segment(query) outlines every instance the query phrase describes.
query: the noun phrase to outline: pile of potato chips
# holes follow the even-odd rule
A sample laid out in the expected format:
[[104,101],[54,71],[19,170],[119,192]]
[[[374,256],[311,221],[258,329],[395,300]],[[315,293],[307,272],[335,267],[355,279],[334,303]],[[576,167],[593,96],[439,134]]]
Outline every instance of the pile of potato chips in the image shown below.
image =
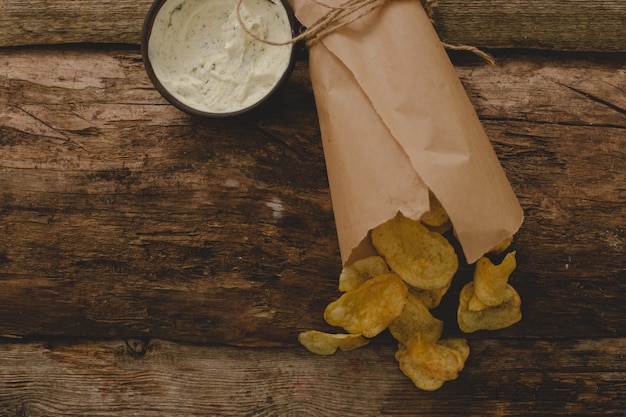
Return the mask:
[[[324,312],[324,318],[328,324],[345,329],[346,333],[333,334],[314,330],[299,333],[298,341],[312,352],[321,355],[331,355],[339,349],[347,351],[366,345],[369,340],[387,329],[398,343],[398,349],[395,356],[403,373],[409,377],[418,388],[430,391],[438,389],[447,381],[456,379],[471,351],[464,338],[442,338],[444,323],[432,315],[431,310],[438,306],[449,288],[459,266],[457,255],[453,247],[443,234],[450,227],[449,217],[431,193],[431,211],[419,221],[409,219],[400,214],[371,231],[371,242],[379,255],[359,260],[343,269],[339,278],[339,290],[344,294],[327,306]],[[508,278],[516,267],[515,252],[509,252],[500,264],[494,265],[486,256],[476,262],[473,279],[461,289],[457,315],[459,329],[466,333],[482,330],[493,330],[505,328],[521,320],[520,297],[508,283]],[[513,239],[507,239],[490,252],[502,255],[509,247]]]

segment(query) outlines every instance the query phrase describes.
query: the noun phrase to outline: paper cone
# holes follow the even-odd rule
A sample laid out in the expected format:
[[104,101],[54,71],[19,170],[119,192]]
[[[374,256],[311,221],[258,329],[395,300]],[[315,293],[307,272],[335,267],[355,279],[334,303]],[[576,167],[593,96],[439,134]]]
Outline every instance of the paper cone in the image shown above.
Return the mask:
[[[516,233],[523,221],[523,212],[473,107],[432,25],[420,3],[414,0],[392,0],[380,9],[342,29],[327,36],[310,48],[310,71],[319,118],[342,260],[346,265],[373,252],[368,239],[370,230],[400,213],[417,220],[428,211],[428,189],[432,190],[448,213],[468,263],[473,263],[493,246]],[[298,19],[307,27],[328,11],[313,0],[292,0],[291,4]],[[338,0],[328,0],[330,6],[341,6]]]

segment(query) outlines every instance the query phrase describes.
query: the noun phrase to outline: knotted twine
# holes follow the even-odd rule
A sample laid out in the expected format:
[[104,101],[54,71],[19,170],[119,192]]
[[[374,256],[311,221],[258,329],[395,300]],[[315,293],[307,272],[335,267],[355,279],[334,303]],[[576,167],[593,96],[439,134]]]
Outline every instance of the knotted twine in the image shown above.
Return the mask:
[[[326,4],[319,0],[313,0],[318,4],[328,9],[328,12],[311,25],[289,40],[282,42],[276,42],[261,38],[250,30],[245,24],[241,15],[241,6],[244,0],[238,0],[236,8],[236,14],[239,24],[246,33],[254,39],[260,42],[271,45],[282,46],[304,41],[309,47],[318,42],[326,36],[347,26],[378,9],[379,9],[392,0],[347,0],[339,6],[333,6]],[[456,45],[441,42],[445,49],[471,52],[493,65],[495,61],[491,55],[473,46],[460,44]],[[438,0],[420,0],[420,1],[432,23],[434,24],[434,10],[437,6]]]

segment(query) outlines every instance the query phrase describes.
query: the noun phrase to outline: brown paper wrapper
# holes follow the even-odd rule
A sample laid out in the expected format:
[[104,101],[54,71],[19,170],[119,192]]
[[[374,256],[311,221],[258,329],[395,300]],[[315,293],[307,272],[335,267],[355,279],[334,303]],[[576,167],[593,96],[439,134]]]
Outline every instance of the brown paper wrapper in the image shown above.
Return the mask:
[[[327,36],[310,48],[310,71],[319,119],[342,260],[345,265],[373,253],[369,240],[370,230],[400,213],[417,220],[429,210],[428,188],[432,190],[447,211],[467,261],[473,263],[496,244],[517,232],[523,221],[523,212],[497,157],[447,54],[421,4],[415,0],[393,0],[378,10]],[[327,12],[326,8],[313,0],[290,0],[296,16],[307,27]],[[341,0],[325,0],[327,5],[340,6]]]

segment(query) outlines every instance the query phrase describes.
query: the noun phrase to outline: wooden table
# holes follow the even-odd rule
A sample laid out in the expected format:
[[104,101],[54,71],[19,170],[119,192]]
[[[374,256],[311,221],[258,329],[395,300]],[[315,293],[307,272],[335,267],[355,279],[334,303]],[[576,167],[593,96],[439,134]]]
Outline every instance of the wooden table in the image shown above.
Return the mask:
[[[321,317],[325,305],[339,295],[336,287],[340,263],[317,117],[304,50],[286,88],[266,107],[245,117],[229,120],[194,120],[160,98],[145,74],[138,45],[142,22],[151,1],[0,1],[0,416],[168,416],[269,415],[354,416],[403,415],[444,416],[623,416],[626,408],[626,7],[621,1],[440,0],[435,24],[444,41],[486,47],[498,58],[494,67],[466,54],[450,54],[527,216],[515,242],[519,266],[510,281],[522,296],[523,321],[508,329],[467,335],[472,353],[459,379],[434,392],[419,392],[396,366],[393,341],[384,334],[362,349],[326,357],[314,356],[296,343],[297,332],[307,329],[330,330]],[[470,270],[463,265],[436,315],[447,321],[447,335],[459,335],[454,323],[456,297]]]

